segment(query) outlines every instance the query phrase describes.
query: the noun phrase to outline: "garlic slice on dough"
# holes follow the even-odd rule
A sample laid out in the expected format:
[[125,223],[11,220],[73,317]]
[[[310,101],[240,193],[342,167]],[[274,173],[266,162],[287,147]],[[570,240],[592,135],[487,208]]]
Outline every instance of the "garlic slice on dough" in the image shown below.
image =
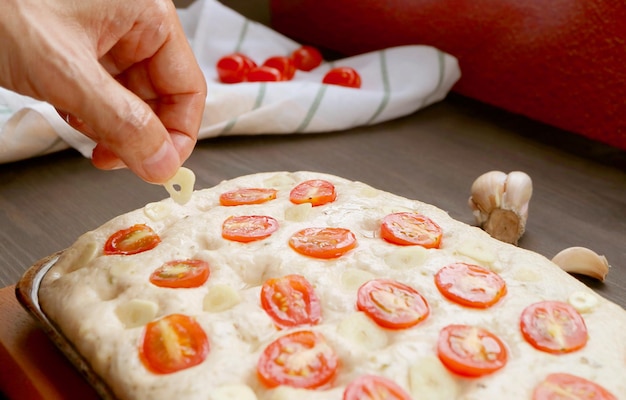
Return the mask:
[[164,184],[165,189],[167,190],[173,200],[180,205],[184,205],[190,200],[193,193],[195,181],[195,175],[192,170],[184,167],[181,167],[171,179]]

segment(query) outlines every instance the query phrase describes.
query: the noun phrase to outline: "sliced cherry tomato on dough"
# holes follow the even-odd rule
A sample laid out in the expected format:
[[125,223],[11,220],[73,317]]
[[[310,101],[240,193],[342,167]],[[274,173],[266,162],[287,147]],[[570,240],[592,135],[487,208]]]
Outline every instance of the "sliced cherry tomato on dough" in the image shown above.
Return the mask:
[[328,259],[340,257],[355,247],[357,243],[355,235],[349,229],[328,227],[326,228],[307,228],[297,232],[290,237],[289,244],[297,253],[316,258]]
[[318,206],[326,204],[335,200],[337,195],[335,190],[335,186],[330,182],[322,179],[315,179],[313,180],[309,180],[302,182],[293,188],[290,193],[290,200],[295,204],[310,203],[314,206]]
[[617,400],[617,398],[603,387],[587,379],[566,373],[552,373],[545,378],[534,390],[532,400]]
[[247,82],[273,82],[282,81],[283,77],[279,69],[267,66],[259,66],[253,68],[248,72],[247,77]]
[[357,378],[348,384],[343,394],[343,400],[412,400],[412,398],[408,393],[392,380],[380,376],[372,375],[364,375]]
[[477,377],[492,373],[504,367],[508,359],[508,353],[504,344],[499,337],[485,329],[478,327],[466,325],[448,325],[441,330],[437,345],[438,356],[444,365],[453,372],[463,376],[472,377]]
[[291,57],[297,70],[310,71],[314,69],[320,65],[323,61],[323,57],[319,50],[312,46],[304,45],[297,49],[292,52]]
[[375,279],[367,282],[358,289],[357,298],[357,308],[361,311],[365,312],[372,320],[382,327],[392,329],[405,329],[414,326],[425,319],[429,315],[430,309],[425,299],[416,290],[409,286],[393,280],[387,279]]
[[207,280],[210,273],[210,269],[208,263],[202,260],[196,259],[189,259],[185,260],[175,260],[167,262],[153,272],[150,277],[150,282],[159,287],[172,288],[192,288],[202,286]]
[[463,263],[454,263],[440,269],[435,275],[435,283],[440,292],[447,298],[452,301],[461,305],[476,308],[488,308],[500,300],[507,292],[505,281],[497,274],[485,268],[475,265]]
[[150,227],[144,224],[137,224],[125,229],[119,230],[109,237],[104,247],[104,254],[109,255],[131,255],[153,249],[160,243],[161,239]]
[[260,380],[265,386],[271,388],[281,385],[285,385],[297,388],[313,389],[318,388],[330,382],[336,374],[338,365],[338,357],[321,333],[310,331],[295,331],[279,338],[267,346],[259,358],[257,366],[257,373]]
[[387,215],[383,220],[381,227],[381,237],[392,243],[400,245],[419,245],[426,248],[439,248],[442,236],[442,230],[436,223],[429,218],[419,213],[407,212],[400,212]]
[[278,229],[278,223],[276,219],[268,216],[261,216],[253,215],[251,216],[233,216],[229,217],[223,222],[222,229],[222,236],[226,239],[245,243],[263,239],[268,237]]
[[261,291],[261,304],[264,309],[279,327],[291,327],[303,325],[315,325],[321,321],[321,307],[319,299],[310,283],[303,276],[294,274],[281,277],[269,279],[263,285]]
[[150,323],[146,325],[141,345],[139,351],[141,359],[147,369],[158,374],[168,374],[192,367],[204,361],[209,352],[209,343],[206,333],[194,318],[180,314],[172,314]]
[[542,301],[528,306],[522,313],[520,320],[520,325],[523,336],[532,346],[539,350],[554,354],[569,353],[584,347],[588,339],[588,332],[584,320],[575,308],[567,303],[558,301]]
[[234,53],[225,56],[219,59],[216,65],[216,68],[219,80],[223,83],[238,83],[246,81],[249,73],[251,69],[256,67],[256,63],[248,57],[242,54]]
[[219,199],[222,206],[233,206],[265,203],[265,202],[276,199],[277,191],[278,190],[266,188],[240,188],[228,192],[222,193]]
[[282,80],[287,81],[293,79],[296,69],[294,62],[290,57],[280,56],[273,56],[264,61],[263,66],[275,68],[280,72]]
[[323,78],[322,83],[336,85],[353,88],[361,88],[361,78],[359,74],[355,69],[348,67],[337,67],[328,71]]

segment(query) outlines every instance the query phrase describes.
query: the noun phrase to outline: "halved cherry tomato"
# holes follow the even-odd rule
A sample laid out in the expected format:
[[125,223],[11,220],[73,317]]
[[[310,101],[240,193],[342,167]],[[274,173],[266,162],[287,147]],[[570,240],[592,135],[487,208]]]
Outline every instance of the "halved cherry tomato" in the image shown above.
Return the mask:
[[200,325],[191,317],[180,314],[172,314],[158,320],[148,323],[145,328],[141,345],[139,349],[140,358],[148,370],[157,374],[166,374],[189,368],[199,364],[204,361],[209,352],[209,342],[206,334]]
[[270,67],[277,69],[281,74],[282,80],[287,81],[293,79],[296,69],[294,62],[290,57],[280,56],[274,56],[269,58],[264,61],[263,66]]
[[335,190],[335,186],[330,182],[322,179],[315,179],[302,182],[293,188],[290,193],[290,201],[295,204],[310,203],[314,206],[319,206],[334,201],[337,195]]
[[380,376],[372,375],[363,375],[349,383],[343,394],[343,400],[412,400],[412,398],[408,393],[392,380]]
[[277,191],[278,190],[266,188],[241,188],[226,192],[221,194],[219,199],[222,206],[232,206],[264,203],[271,200],[276,199]]
[[278,69],[272,67],[266,66],[259,66],[253,68],[248,72],[247,77],[247,82],[271,82],[282,81],[283,77],[281,73]]
[[271,318],[281,327],[292,327],[306,324],[315,325],[321,321],[321,307],[319,299],[310,283],[303,276],[294,274],[267,280],[263,285],[261,291],[261,305]]
[[248,74],[252,68],[256,67],[256,63],[248,57],[242,54],[236,53],[230,54],[219,59],[216,65],[219,80],[223,83],[238,83],[246,81]]
[[254,215],[250,216],[233,216],[229,217],[223,222],[222,229],[222,236],[226,239],[241,242],[249,242],[263,239],[268,237],[278,229],[278,223],[276,219],[268,216],[259,216]]
[[361,78],[359,74],[355,69],[348,67],[337,67],[328,71],[323,78],[322,83],[336,85],[353,88],[361,88]]
[[584,320],[575,308],[567,303],[558,301],[542,301],[528,306],[521,314],[520,325],[523,336],[532,346],[539,350],[554,354],[569,353],[584,347],[588,339],[588,333]]
[[437,345],[438,356],[444,365],[453,372],[468,377],[477,377],[492,373],[504,367],[508,359],[508,353],[504,344],[499,337],[487,330],[479,327],[464,325],[448,325],[441,330]]
[[296,331],[281,337],[268,345],[258,360],[257,369],[258,377],[265,386],[271,388],[281,385],[285,385],[297,388],[311,389],[320,387],[330,382],[335,376],[338,365],[338,357],[321,333],[309,331]]
[[581,377],[565,373],[552,373],[545,378],[534,390],[532,400],[617,400],[617,398],[600,385]]
[[323,57],[319,50],[312,46],[304,45],[297,49],[292,52],[291,57],[297,70],[310,71],[319,66],[323,61]]
[[427,317],[430,311],[428,304],[421,294],[411,287],[402,283],[389,279],[374,279],[365,283],[358,289],[357,298],[357,308],[361,311],[365,312],[372,320],[382,327],[392,329],[405,329],[416,325]]
[[137,224],[125,229],[119,230],[110,236],[104,246],[104,254],[109,255],[131,255],[150,250],[157,246],[161,240],[159,236],[148,226],[144,224]]
[[209,277],[210,271],[208,263],[202,260],[196,259],[189,259],[185,260],[175,260],[167,262],[153,272],[150,277],[150,282],[159,287],[172,288],[191,288],[198,287],[205,283]]
[[487,308],[498,302],[507,292],[505,281],[497,274],[485,268],[475,265],[463,263],[454,263],[440,269],[435,275],[435,283],[440,292],[448,299],[464,306],[479,308]]
[[357,243],[355,235],[349,229],[327,227],[329,228],[307,228],[297,232],[290,237],[289,244],[295,251],[301,254],[312,257],[325,259],[336,258],[341,256],[355,247]]
[[381,227],[381,237],[392,243],[400,245],[419,245],[426,248],[439,248],[442,236],[442,230],[436,223],[429,218],[421,214],[410,212],[400,212],[387,215],[383,220]]

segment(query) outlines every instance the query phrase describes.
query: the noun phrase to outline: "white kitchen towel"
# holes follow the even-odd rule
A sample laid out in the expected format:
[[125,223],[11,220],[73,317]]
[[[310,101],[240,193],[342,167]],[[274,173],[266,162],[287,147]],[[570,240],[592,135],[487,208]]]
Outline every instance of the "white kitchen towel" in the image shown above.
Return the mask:
[[[285,134],[339,131],[358,126],[374,124],[407,115],[444,98],[460,77],[460,70],[456,58],[430,46],[414,45],[391,48],[324,63],[310,72],[297,71],[293,80],[281,82],[249,82],[234,84],[223,84],[218,81],[215,66],[220,57],[235,52],[246,54],[259,64],[271,56],[288,55],[301,45],[266,26],[248,19],[215,0],[198,0],[187,8],[178,12],[189,40],[207,81],[208,93],[199,139],[226,135]],[[0,162],[9,162],[73,147],[89,158],[94,144],[78,132],[67,126],[50,105],[0,89]],[[357,89],[321,84],[324,74],[333,66],[347,66],[355,68],[361,76],[362,87]]]

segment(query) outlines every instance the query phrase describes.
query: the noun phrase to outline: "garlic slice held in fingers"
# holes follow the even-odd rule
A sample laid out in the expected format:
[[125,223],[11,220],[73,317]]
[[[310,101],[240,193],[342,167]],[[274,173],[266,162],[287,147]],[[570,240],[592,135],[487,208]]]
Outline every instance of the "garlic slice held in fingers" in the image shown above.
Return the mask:
[[184,167],[180,167],[174,176],[168,181],[164,185],[165,188],[175,202],[181,205],[186,204],[191,198],[193,193],[195,181],[195,175],[192,170]]
[[508,174],[500,171],[490,171],[478,177],[473,183],[471,189],[471,195],[468,201],[478,225],[493,237],[499,240],[516,245],[519,239],[524,233],[528,215],[529,202],[532,195],[532,180],[526,173],[519,171],[514,171]]
[[575,246],[563,250],[558,253],[552,258],[552,262],[556,264],[562,269],[567,272],[589,276],[599,280],[604,281],[609,271],[610,266],[606,258],[587,248],[583,247]]

